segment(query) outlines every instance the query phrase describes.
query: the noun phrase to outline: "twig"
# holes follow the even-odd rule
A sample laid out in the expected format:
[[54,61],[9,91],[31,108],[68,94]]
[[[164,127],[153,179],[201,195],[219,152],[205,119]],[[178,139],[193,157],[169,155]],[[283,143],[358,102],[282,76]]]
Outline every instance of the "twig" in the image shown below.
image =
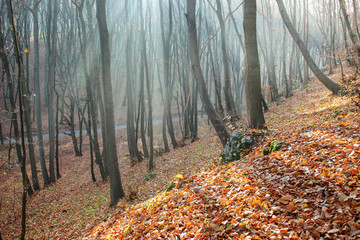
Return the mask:
[[[214,39],[220,30],[221,29],[219,26],[218,28],[214,34],[206,41],[204,45],[201,49],[200,54],[200,59],[202,55],[205,50],[205,48],[209,45],[210,41]],[[232,11],[232,12],[228,14],[224,20],[224,22],[226,22],[228,18],[242,6],[243,2],[241,2],[236,9]],[[209,3],[212,8],[213,8],[215,12],[216,11],[214,7]]]

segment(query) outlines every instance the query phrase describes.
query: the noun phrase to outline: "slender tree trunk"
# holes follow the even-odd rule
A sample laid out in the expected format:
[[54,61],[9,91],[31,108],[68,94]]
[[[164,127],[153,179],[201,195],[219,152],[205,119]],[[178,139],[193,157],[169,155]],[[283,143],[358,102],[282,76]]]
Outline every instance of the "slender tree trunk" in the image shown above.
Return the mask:
[[19,99],[20,119],[22,150],[22,154],[19,155],[19,158],[22,176],[23,194],[22,193],[21,227],[21,234],[20,238],[21,240],[25,239],[26,229],[26,214],[27,192],[29,182],[26,178],[27,174],[26,171],[26,153],[25,138],[23,108],[23,103],[24,97],[22,93],[22,89],[25,85],[24,72],[21,56],[19,43],[16,28],[14,21],[14,16],[12,4],[12,0],[7,0],[8,16],[12,31],[13,39],[15,50],[16,59],[18,70],[18,79]]
[[[341,11],[342,11],[345,22],[345,24],[347,28],[350,38],[351,41],[357,50],[358,54],[359,57],[360,55],[360,44],[359,40],[357,36],[354,32],[351,26],[348,14],[346,8],[346,4],[344,0],[339,0]],[[356,20],[357,22],[357,19]]]
[[231,90],[230,67],[229,57],[226,40],[226,32],[225,25],[222,13],[222,9],[221,5],[220,0],[216,0],[217,7],[216,12],[220,25],[221,39],[221,48],[223,56],[224,72],[224,80],[225,86],[224,90],[225,94],[226,109],[231,118],[234,118],[234,120],[238,119],[234,100],[232,94]]
[[110,50],[110,46],[109,35],[106,18],[105,0],[96,0],[97,18],[100,39],[101,53],[102,77],[103,92],[104,112],[106,116],[105,127],[103,130],[105,133],[104,145],[106,145],[106,158],[108,162],[108,167],[110,178],[110,186],[111,204],[112,206],[116,205],[119,199],[125,196],[122,186],[118,163],[116,141],[115,132],[114,109],[112,88],[111,83],[111,71]]
[[[147,51],[145,35],[144,18],[142,12],[143,14],[143,7],[142,0],[139,0],[140,8],[140,13],[141,35],[141,46],[142,66],[141,66],[145,72],[145,80],[147,92],[148,110],[148,124],[149,148],[149,159],[148,170],[151,171],[154,167],[154,151],[153,144],[154,146],[153,139],[153,132],[152,111],[152,98],[150,82],[149,75],[149,69],[147,57]],[[143,108],[145,109],[145,105]],[[145,151],[144,154],[145,156]]]
[[[133,93],[133,80],[132,53],[133,49],[132,44],[134,40],[132,27],[128,27],[126,43],[126,82],[127,102],[128,106],[127,107],[127,135],[129,152],[131,157],[136,157],[138,162],[141,162],[143,159],[139,151],[137,143],[137,138],[135,133],[135,129],[134,125],[135,121],[136,103],[135,104]],[[131,11],[128,5],[128,0],[125,1],[126,17],[127,21],[130,22],[130,18],[129,13]]]
[[94,182],[96,182],[96,179],[94,169],[94,160],[93,155],[94,157],[93,144],[93,140],[91,130],[91,111],[89,106],[88,108],[88,112],[87,110],[88,116],[87,133],[88,133],[90,146],[90,170],[93,183]]
[[[20,143],[20,135],[18,122],[17,118],[17,114],[16,99],[15,101],[16,94],[14,93],[15,89],[13,85],[12,79],[10,71],[10,64],[6,55],[5,51],[4,36],[0,27],[0,55],[1,59],[7,79],[7,83],[9,91],[10,104],[11,110],[11,126],[14,130],[14,134],[16,150],[20,166],[23,158],[22,153],[22,147]],[[25,176],[22,177],[26,179],[27,192],[30,197],[33,193],[33,190],[31,186],[30,181],[26,172],[25,171]],[[8,5],[8,12],[12,11],[11,5]],[[9,160],[10,158],[10,154],[11,146],[10,144],[9,153]],[[5,2],[8,4],[12,3],[8,0]],[[0,17],[0,26],[2,19]],[[17,88],[21,91],[20,87]]]
[[162,31],[161,32],[161,37],[163,46],[164,78],[164,116],[165,120],[162,124],[166,124],[168,131],[173,147],[176,148],[177,144],[175,136],[173,124],[171,110],[171,99],[170,74],[170,50],[171,52],[170,43],[171,37],[173,29],[172,8],[172,0],[168,0],[169,4],[169,27],[168,32],[165,38],[165,32],[163,16],[163,12],[162,1],[159,1],[160,10],[161,26]]
[[34,77],[35,103],[35,107],[37,131],[38,142],[39,152],[39,157],[42,174],[43,180],[45,186],[49,184],[49,177],[46,165],[45,157],[43,140],[42,123],[41,99],[40,83],[39,78],[39,65],[40,67],[39,58],[39,29],[38,12],[38,8],[41,0],[37,0],[39,1],[34,2],[32,13],[33,13],[34,35]]
[[289,18],[282,0],[277,0],[277,3],[283,20],[287,28],[294,40],[296,42],[300,49],[304,58],[315,75],[325,86],[335,94],[336,94],[341,90],[341,86],[330,79],[323,73],[321,71],[318,67],[313,60],[300,36],[299,36]]
[[61,178],[59,166],[59,97],[57,93],[56,98],[56,104],[55,121],[55,161],[56,175],[57,179]]
[[197,39],[197,32],[195,14],[196,0],[187,0],[187,22],[189,34],[189,43],[191,62],[192,66],[192,70],[198,86],[199,86],[200,96],[205,110],[211,122],[214,127],[223,146],[225,145],[229,136],[224,123],[217,113],[208,95],[200,64],[199,52],[198,48]]
[[[92,127],[94,135],[93,140],[93,146],[95,155],[96,163],[98,164],[101,176],[103,181],[105,181],[108,175],[108,171],[106,165],[104,167],[104,164],[100,149],[98,138],[96,114],[97,110],[95,101],[94,96],[96,95],[92,90],[92,85],[90,77],[86,83],[87,92],[87,96],[89,99],[90,104],[91,116]],[[99,101],[101,120],[104,120],[103,116],[102,103],[102,95],[100,89],[99,70],[99,66],[97,62],[95,47],[95,37],[92,24],[92,7],[90,4],[89,0],[86,0],[86,5],[88,17],[88,26],[89,30],[91,55],[90,65],[92,70],[93,80],[99,96]],[[83,45],[85,55],[83,55],[83,59],[85,59],[84,66],[87,60],[86,53],[87,46],[86,43],[85,38],[83,39],[84,47]],[[86,36],[86,31],[84,27],[85,23],[84,19],[82,17],[83,35]]]
[[55,161],[54,162],[55,155],[55,132],[54,109],[54,103],[55,81],[56,54],[57,44],[57,26],[58,4],[58,0],[50,0],[49,3],[53,1],[54,5],[53,10],[50,3],[48,11],[53,11],[54,15],[52,19],[48,19],[48,21],[52,22],[52,26],[53,26],[52,30],[48,29],[48,35],[52,34],[51,35],[51,46],[48,47],[51,48],[50,56],[49,71],[48,77],[49,75],[48,106],[48,113],[49,135],[49,164],[50,178],[50,182],[56,182]]

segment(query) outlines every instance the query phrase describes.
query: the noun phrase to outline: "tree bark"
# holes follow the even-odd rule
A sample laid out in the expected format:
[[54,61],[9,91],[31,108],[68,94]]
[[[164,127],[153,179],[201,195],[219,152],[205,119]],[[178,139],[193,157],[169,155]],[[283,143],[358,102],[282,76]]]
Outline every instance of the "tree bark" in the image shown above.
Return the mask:
[[37,132],[39,152],[39,157],[42,174],[44,185],[45,186],[49,184],[49,177],[46,165],[44,149],[43,138],[42,124],[41,101],[41,96],[39,76],[39,65],[40,67],[39,58],[39,30],[38,11],[39,5],[41,0],[39,0],[34,2],[32,12],[33,16],[34,34],[34,78],[35,102],[36,109],[35,110],[36,118]]
[[224,123],[217,113],[208,95],[208,94],[200,65],[200,61],[197,40],[197,32],[195,14],[196,0],[187,0],[187,22],[189,34],[189,42],[190,54],[192,69],[195,78],[198,86],[199,87],[200,97],[205,110],[212,124],[215,129],[222,144],[225,145],[229,136]]
[[256,14],[256,10],[257,6],[256,1],[252,0],[244,0],[244,9],[243,24],[245,40],[246,59],[245,82],[246,96],[247,104],[248,120],[248,124],[250,128],[263,128],[265,123],[262,106],[261,85],[260,67],[258,50],[257,43],[256,21],[257,17]]
[[331,91],[335,94],[339,93],[340,89],[341,91],[341,86],[330,79],[323,73],[321,71],[313,60],[306,47],[304,43],[299,35],[296,31],[294,27],[289,18],[282,0],[277,0],[278,8],[279,6],[280,13],[285,24],[292,37],[296,43],[299,47],[302,54],[307,63],[314,74],[319,80],[321,82]]
[[170,42],[173,29],[172,8],[172,0],[168,0],[169,4],[169,27],[168,32],[165,38],[165,32],[163,16],[163,12],[162,1],[159,1],[160,12],[161,26],[161,36],[163,47],[163,52],[164,74],[164,90],[163,88],[164,96],[164,120],[163,124],[166,124],[168,131],[173,147],[176,148],[177,146],[177,142],[175,136],[172,118],[171,109],[171,99],[172,93],[171,95],[170,76],[170,55],[171,49]]
[[[91,71],[93,78],[88,80],[90,81],[86,83],[87,89],[87,95],[89,92],[89,96],[91,115],[92,127],[94,135],[93,140],[93,144],[96,162],[98,164],[101,176],[103,181],[105,181],[108,175],[108,171],[106,165],[106,163],[104,167],[104,162],[101,153],[98,138],[96,114],[97,111],[95,98],[96,94],[92,90],[92,84],[91,80],[93,80],[97,90],[99,96],[99,102],[101,119],[103,122],[102,100],[101,93],[99,85],[100,85],[99,74],[99,66],[97,62],[96,46],[95,41],[95,36],[92,24],[92,6],[88,0],[86,0],[86,6],[88,17],[88,24],[90,40],[91,57],[90,64],[92,71]],[[86,54],[84,59],[87,59]],[[84,46],[85,50],[86,48],[85,44]],[[84,43],[86,42],[84,38]]]
[[222,9],[221,5],[220,0],[216,0],[217,7],[216,12],[217,17],[220,24],[221,40],[221,48],[223,56],[224,72],[224,80],[225,86],[224,91],[225,95],[226,109],[231,118],[234,118],[234,120],[238,119],[234,100],[232,94],[231,90],[230,71],[230,67],[228,50],[226,40],[226,32],[225,25],[222,13]]
[[[358,56],[360,56],[360,44],[359,40],[353,30],[350,23],[349,17],[347,13],[346,6],[346,4],[344,0],[339,0],[340,4],[340,6],[345,22],[345,24],[347,28],[351,41],[354,45],[358,53]],[[358,19],[354,20],[357,21],[357,20]]]
[[[48,11],[53,11],[54,15],[52,19],[48,19],[49,22],[52,22],[52,29],[50,33],[50,28],[48,28],[48,35],[51,35],[51,44],[49,47],[50,52],[49,75],[48,73],[49,78],[48,103],[48,113],[49,135],[49,162],[50,182],[56,182],[55,162],[54,158],[55,158],[55,131],[54,108],[54,103],[55,81],[56,54],[57,44],[57,26],[58,4],[58,0],[49,0],[49,6]],[[50,2],[54,1],[54,6],[52,10]]]
[[118,163],[116,141],[115,132],[114,109],[112,88],[111,81],[111,72],[110,49],[109,35],[106,18],[105,0],[96,0],[97,19],[99,31],[101,51],[102,80],[102,84],[104,108],[104,112],[106,116],[104,133],[105,133],[104,145],[106,145],[106,158],[108,162],[108,167],[110,179],[110,184],[111,206],[116,205],[120,198],[125,196],[122,186]]
[[22,183],[23,187],[22,198],[21,223],[21,234],[20,239],[23,240],[25,239],[26,229],[26,214],[27,192],[29,181],[25,178],[27,178],[26,167],[26,153],[25,138],[24,123],[24,119],[23,103],[24,97],[22,93],[22,89],[25,88],[24,70],[20,53],[20,48],[16,29],[12,4],[12,0],[8,0],[7,3],[8,12],[8,16],[12,31],[13,41],[15,48],[16,61],[18,69],[18,77],[17,75],[19,94],[19,100],[20,118],[21,136],[22,154],[20,154],[19,158],[22,176]]
[[149,147],[149,159],[148,170],[151,171],[154,167],[154,153],[153,132],[152,111],[152,97],[151,90],[149,69],[147,57],[147,51],[145,35],[144,19],[142,13],[143,13],[143,9],[142,0],[139,0],[141,15],[140,14],[141,34],[141,49],[142,63],[142,67],[145,71],[145,79],[147,92],[148,110],[148,125]]

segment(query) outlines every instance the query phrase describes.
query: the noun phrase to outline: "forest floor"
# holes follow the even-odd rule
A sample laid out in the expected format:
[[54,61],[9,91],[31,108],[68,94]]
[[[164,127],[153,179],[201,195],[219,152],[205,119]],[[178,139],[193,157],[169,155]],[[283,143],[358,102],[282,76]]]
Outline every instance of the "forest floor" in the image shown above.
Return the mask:
[[[317,81],[312,80],[307,87],[294,91],[294,95],[277,106],[274,102],[266,114],[267,132],[245,157],[238,161],[227,164],[219,164],[219,158],[222,148],[214,132],[204,121],[200,128],[200,139],[156,158],[155,176],[146,181],[142,181],[147,174],[147,160],[130,167],[130,161],[126,155],[127,145],[123,138],[127,132],[117,132],[121,176],[127,196],[115,207],[109,207],[109,182],[92,182],[89,169],[88,142],[83,146],[84,157],[74,157],[70,138],[61,138],[60,149],[60,166],[62,177],[55,183],[29,197],[27,209],[27,239],[118,239],[161,238],[165,239],[208,238],[221,239],[229,238],[250,239],[279,238],[298,239],[356,239],[360,237],[360,185],[359,180],[360,154],[359,109],[354,103],[355,96],[334,96]],[[11,152],[12,165],[7,164],[8,146],[0,146],[0,231],[3,239],[16,239],[20,236],[21,176],[18,165],[14,164],[16,152]],[[281,149],[267,156],[263,156],[262,149],[276,138],[284,142]],[[172,181],[175,186],[170,192],[165,191]],[[350,78],[353,71],[347,68],[346,77]],[[331,79],[340,79],[340,73],[336,73]],[[97,170],[95,175],[100,178]]]
[[[174,188],[170,191],[164,191],[153,198],[139,204],[130,206],[121,202],[111,218],[95,227],[82,239],[301,239],[360,239],[360,109],[353,101],[359,101],[357,94],[344,96],[335,96],[318,82],[313,80],[305,89],[294,91],[294,95],[277,106],[273,103],[266,114],[267,132],[257,143],[248,154],[239,161],[220,165],[218,152],[206,147],[203,151],[209,156],[210,161],[203,164],[207,169],[196,173],[178,174],[173,178]],[[281,149],[265,156],[262,149],[276,139],[283,142]],[[354,88],[359,88],[360,84],[359,79],[351,84]],[[332,79],[340,79],[342,75],[338,73],[331,76]],[[349,71],[346,79],[351,78]],[[211,142],[212,137],[205,140]]]

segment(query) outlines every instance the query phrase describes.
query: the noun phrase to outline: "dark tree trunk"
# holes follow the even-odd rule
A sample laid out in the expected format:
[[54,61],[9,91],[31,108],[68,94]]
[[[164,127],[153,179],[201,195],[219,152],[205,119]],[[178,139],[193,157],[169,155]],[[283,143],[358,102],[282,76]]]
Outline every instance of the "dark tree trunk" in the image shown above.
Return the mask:
[[[16,28],[14,21],[14,17],[12,4],[12,0],[7,0],[7,5],[9,22],[12,27],[13,42],[15,47],[15,51],[16,59],[18,70],[18,79],[19,101],[20,117],[22,152],[18,155],[21,169],[23,190],[22,197],[21,223],[21,234],[20,239],[23,240],[25,239],[26,229],[26,211],[27,195],[27,191],[29,188],[28,184],[30,185],[28,178],[27,180],[26,165],[26,153],[25,138],[24,123],[24,119],[23,103],[24,97],[22,93],[22,88],[25,88],[24,70],[23,67],[21,56],[19,43]],[[19,145],[19,143],[16,144]]]
[[[148,110],[148,124],[149,148],[149,161],[148,170],[151,171],[154,167],[154,163],[153,158],[154,160],[153,138],[153,133],[152,112],[152,98],[150,82],[149,75],[149,70],[147,58],[147,51],[145,35],[144,20],[142,13],[143,13],[143,9],[142,0],[139,0],[140,8],[141,13],[140,13],[141,35],[141,44],[142,68],[145,74],[144,76],[145,78],[147,92]],[[147,149],[148,148],[144,148],[144,156],[145,154],[145,149]],[[144,110],[145,112],[145,106],[143,106]]]
[[256,21],[257,17],[257,11],[256,13],[257,6],[256,1],[250,0],[244,0],[244,16],[243,23],[245,40],[246,58],[246,74],[245,78],[246,94],[247,105],[248,119],[248,124],[250,128],[263,128],[265,123],[262,107],[261,98],[262,100],[261,91],[261,81],[260,70],[259,57],[257,43]]
[[[127,104],[128,104],[127,109],[127,133],[128,145],[129,151],[131,158],[137,158],[137,162],[141,162],[143,159],[138,148],[137,142],[137,138],[135,132],[135,126],[134,128],[135,118],[136,104],[134,100],[133,91],[133,81],[132,54],[133,48],[132,42],[134,41],[133,36],[133,32],[132,28],[128,27],[127,37],[126,42],[126,82]],[[125,1],[126,17],[127,21],[130,22],[129,15],[130,10],[128,4],[128,0]]]
[[[98,137],[96,115],[97,110],[95,100],[93,96],[95,96],[95,93],[93,93],[91,80],[90,78],[86,80],[87,97],[90,103],[91,117],[92,127],[94,136],[93,139],[93,146],[95,155],[96,163],[98,164],[101,176],[103,181],[105,181],[108,175],[107,167],[104,165],[102,157],[98,140]],[[96,56],[95,45],[95,38],[92,23],[92,7],[90,4],[89,0],[86,0],[86,5],[88,17],[88,23],[90,40],[91,58],[91,66],[94,83],[99,90],[99,69]],[[86,55],[86,51],[87,47],[85,39],[83,39],[84,44],[83,46],[85,55],[83,55],[83,59],[85,59],[84,63],[85,67],[87,58]],[[84,27],[85,23],[84,19],[82,18],[81,23],[82,21],[83,35],[86,36],[86,31]],[[98,94],[100,95],[99,100],[99,105],[102,106],[102,102],[101,91],[98,90]],[[103,116],[102,112],[103,112],[101,107],[100,111],[100,115]],[[102,121],[104,119],[101,117]],[[79,16],[82,17],[82,15]]]
[[[360,56],[360,44],[359,40],[357,36],[354,32],[351,26],[348,14],[347,15],[346,4],[344,0],[339,0],[340,4],[340,7],[345,21],[345,25],[346,25],[350,38],[351,41],[354,45],[358,53],[358,56]],[[357,21],[357,19],[354,20]]]
[[37,0],[39,1],[34,2],[32,13],[33,13],[34,35],[34,78],[35,102],[36,107],[35,111],[36,117],[37,132],[39,152],[39,157],[42,174],[43,180],[45,186],[49,184],[49,177],[46,165],[45,157],[43,140],[42,123],[41,100],[41,96],[39,76],[39,65],[40,67],[39,58],[39,29],[38,12],[38,8],[41,0]]
[[230,72],[230,66],[229,57],[226,40],[226,35],[225,24],[222,13],[222,9],[221,5],[220,0],[216,0],[217,7],[216,12],[220,25],[221,39],[221,48],[223,56],[224,72],[224,84],[225,82],[224,90],[226,106],[226,109],[231,118],[235,119],[234,120],[238,119],[238,118],[235,105],[233,98],[231,89]]
[[106,19],[105,0],[96,0],[97,19],[99,31],[101,51],[102,78],[104,106],[104,112],[106,116],[104,133],[105,133],[105,137],[103,140],[106,147],[106,156],[110,178],[110,186],[111,204],[112,206],[116,205],[120,198],[125,196],[122,186],[118,163],[116,141],[115,132],[114,109],[112,88],[111,81],[111,71],[110,48],[109,34]]
[[[49,45],[50,55],[49,67],[49,71],[48,76],[49,76],[48,105],[48,113],[49,135],[49,162],[50,182],[56,182],[55,162],[54,158],[55,158],[55,132],[54,109],[54,103],[55,81],[56,54],[57,44],[57,26],[58,4],[58,0],[49,0],[49,6],[48,11],[53,13],[54,15],[52,19],[50,17],[48,20],[48,24],[52,23],[52,30],[49,26],[47,34],[48,34],[49,38],[51,34],[51,39],[49,42],[51,41],[51,45]],[[52,8],[50,2],[54,2],[54,6],[52,10]]]
[[57,179],[61,178],[59,167],[59,96],[57,95],[56,101],[55,126],[55,161],[56,173]]
[[164,90],[163,88],[164,96],[164,120],[163,124],[167,124],[164,127],[166,133],[166,126],[173,146],[175,149],[177,146],[173,124],[172,116],[171,111],[171,99],[172,93],[171,95],[170,76],[170,53],[171,49],[170,42],[173,29],[172,8],[172,0],[168,0],[169,4],[169,27],[168,32],[165,38],[165,32],[163,16],[163,12],[162,1],[159,1],[160,10],[161,28],[162,29],[161,33],[161,37],[163,46],[164,72]]
[[277,0],[277,3],[283,20],[287,28],[297,45],[298,45],[303,56],[310,68],[313,72],[316,77],[330,90],[335,94],[336,94],[341,90],[341,86],[338,84],[334,82],[325,75],[321,71],[318,67],[313,60],[300,36],[299,36],[289,18],[282,0]]
[[198,86],[199,86],[200,97],[202,101],[205,110],[211,122],[214,127],[223,146],[225,145],[229,136],[224,123],[217,113],[208,95],[200,64],[199,54],[197,40],[197,30],[196,25],[195,12],[196,0],[187,0],[187,22],[189,34],[189,42],[191,62],[192,66],[192,70]]

